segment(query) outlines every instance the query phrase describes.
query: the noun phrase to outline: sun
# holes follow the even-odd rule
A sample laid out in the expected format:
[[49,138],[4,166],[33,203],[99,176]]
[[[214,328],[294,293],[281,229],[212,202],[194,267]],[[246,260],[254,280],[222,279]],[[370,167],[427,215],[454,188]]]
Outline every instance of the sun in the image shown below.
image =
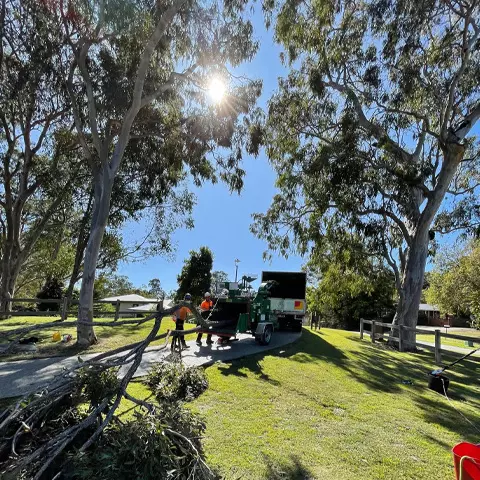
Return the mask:
[[208,88],[208,93],[211,99],[215,103],[220,103],[223,99],[225,95],[226,90],[226,86],[224,82],[218,78],[213,78],[210,82]]

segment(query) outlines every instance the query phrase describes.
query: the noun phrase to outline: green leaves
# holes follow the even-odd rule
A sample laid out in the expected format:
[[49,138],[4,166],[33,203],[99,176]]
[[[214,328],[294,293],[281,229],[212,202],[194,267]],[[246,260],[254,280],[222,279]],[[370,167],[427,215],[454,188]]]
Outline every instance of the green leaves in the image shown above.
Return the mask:
[[210,288],[212,279],[211,274],[213,263],[213,255],[211,251],[208,247],[200,247],[200,251],[190,251],[190,257],[184,261],[184,265],[180,274],[177,279],[179,287],[177,291],[177,299],[182,299],[186,293],[191,293],[194,302],[200,302],[204,295]]
[[426,297],[428,302],[438,306],[443,313],[458,315],[473,315],[478,320],[480,316],[480,296],[479,292],[480,258],[480,247],[477,241],[466,245],[463,249],[458,247],[452,252],[442,251],[435,263],[435,267],[428,277],[429,287],[426,292]]
[[[446,138],[480,101],[480,86],[472,84],[473,72],[480,63],[479,52],[473,47],[479,34],[480,8],[476,3],[468,2],[468,15],[439,0],[370,0],[360,4],[349,2],[283,0],[263,3],[269,19],[275,24],[275,37],[289,54],[290,70],[287,77],[279,80],[279,89],[270,99],[265,131],[266,152],[277,174],[277,186],[280,190],[266,213],[254,215],[253,232],[267,242],[268,248],[286,255],[290,251],[307,254],[327,242],[342,238],[346,233],[359,237],[369,253],[385,259],[392,267],[397,261],[401,277],[406,264],[398,258],[407,256],[411,238],[421,231],[426,242],[431,222],[444,198],[446,186],[453,178]],[[472,161],[460,167],[452,188],[463,200],[444,202],[435,230],[466,229],[469,233],[477,226],[479,210],[471,194],[478,186],[478,156],[472,153]],[[466,138],[464,143],[471,146],[473,139]],[[464,45],[463,53],[459,51],[459,45]]]

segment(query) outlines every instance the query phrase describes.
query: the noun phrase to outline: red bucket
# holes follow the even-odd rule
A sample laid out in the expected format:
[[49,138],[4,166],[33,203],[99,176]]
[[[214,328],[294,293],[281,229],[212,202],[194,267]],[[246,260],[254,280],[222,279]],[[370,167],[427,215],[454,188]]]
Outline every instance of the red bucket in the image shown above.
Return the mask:
[[[456,445],[452,450],[454,461],[456,480],[480,480],[480,446],[465,442],[463,442]],[[460,469],[460,465],[462,457],[470,457],[464,459],[462,467]]]

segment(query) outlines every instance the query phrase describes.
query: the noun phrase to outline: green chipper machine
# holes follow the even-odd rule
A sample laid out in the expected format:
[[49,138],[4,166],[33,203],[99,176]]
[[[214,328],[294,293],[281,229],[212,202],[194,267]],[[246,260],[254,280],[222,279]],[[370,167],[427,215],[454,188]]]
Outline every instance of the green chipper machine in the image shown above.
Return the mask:
[[217,335],[225,341],[235,340],[237,333],[251,333],[259,344],[266,345],[270,343],[273,333],[278,327],[278,322],[276,317],[271,311],[269,292],[274,285],[274,281],[262,282],[257,291],[253,290],[250,284],[258,277],[254,275],[242,276],[242,283],[226,282],[219,285],[220,292],[216,297],[213,310],[207,315],[209,327],[204,329],[204,333]]

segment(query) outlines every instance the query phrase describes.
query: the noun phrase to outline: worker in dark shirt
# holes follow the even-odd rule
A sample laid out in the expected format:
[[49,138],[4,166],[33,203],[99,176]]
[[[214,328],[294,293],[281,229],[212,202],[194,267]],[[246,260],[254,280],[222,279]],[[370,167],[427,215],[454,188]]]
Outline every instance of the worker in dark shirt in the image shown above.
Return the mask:
[[[191,313],[190,309],[186,306],[182,306],[174,312],[174,320],[176,323],[176,330],[184,330],[184,324],[187,317],[189,313]],[[186,349],[190,348],[186,343],[183,335],[179,335],[179,339],[181,343],[182,349]],[[184,298],[184,302],[191,302],[191,295],[187,293]],[[175,344],[175,338],[172,339],[171,349],[173,352]]]
[[[204,319],[208,318],[213,308],[213,301],[211,300],[211,296],[209,292],[206,292],[204,301],[200,305],[201,314]],[[197,337],[196,344],[201,347],[202,344],[201,340],[203,334],[200,332]],[[211,334],[208,334],[206,343],[210,345],[213,343]]]

